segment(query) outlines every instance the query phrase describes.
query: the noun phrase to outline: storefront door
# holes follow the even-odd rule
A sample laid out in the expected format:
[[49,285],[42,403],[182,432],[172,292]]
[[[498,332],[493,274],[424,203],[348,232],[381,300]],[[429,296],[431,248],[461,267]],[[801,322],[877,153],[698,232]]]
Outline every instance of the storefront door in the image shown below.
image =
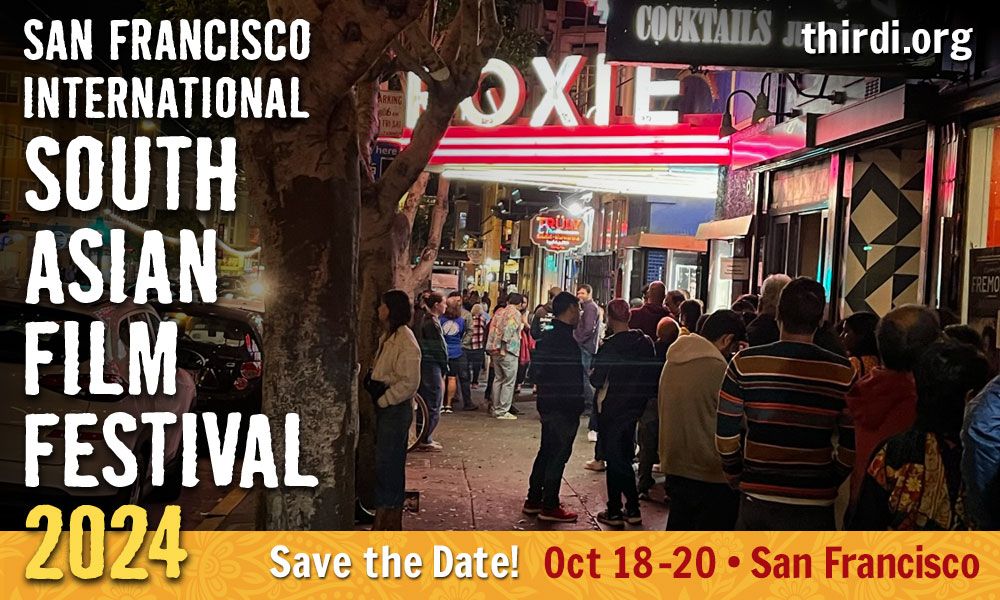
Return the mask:
[[805,213],[797,213],[773,217],[770,222],[770,234],[767,239],[768,247],[767,274],[784,273],[792,277],[805,276],[821,280],[829,210],[824,210]]

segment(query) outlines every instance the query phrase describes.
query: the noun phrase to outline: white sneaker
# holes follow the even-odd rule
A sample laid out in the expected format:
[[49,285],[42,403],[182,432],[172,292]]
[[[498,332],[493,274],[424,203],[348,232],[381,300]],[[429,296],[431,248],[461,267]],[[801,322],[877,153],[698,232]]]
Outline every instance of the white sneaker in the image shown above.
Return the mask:
[[440,452],[443,450],[443,446],[439,442],[434,441],[427,443],[422,443],[418,445],[417,449],[422,451],[433,452]]
[[598,438],[598,435],[597,431],[591,430],[590,430],[587,435],[588,439],[589,442],[596,443]]
[[499,420],[517,420],[517,416],[512,414],[508,412],[501,415],[496,416],[495,418]]
[[591,471],[602,472],[606,470],[606,465],[605,461],[594,460],[590,460],[585,464],[584,468]]

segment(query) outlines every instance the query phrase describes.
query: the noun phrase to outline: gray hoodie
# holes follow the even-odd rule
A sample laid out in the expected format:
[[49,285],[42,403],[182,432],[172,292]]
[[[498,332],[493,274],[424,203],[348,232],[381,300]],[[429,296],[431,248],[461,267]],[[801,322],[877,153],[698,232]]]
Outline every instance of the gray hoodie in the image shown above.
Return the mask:
[[715,445],[715,439],[719,394],[728,364],[713,343],[696,333],[677,338],[667,351],[666,362],[660,376],[658,396],[659,420],[659,451],[662,473],[674,475],[709,483],[726,483],[721,459]]

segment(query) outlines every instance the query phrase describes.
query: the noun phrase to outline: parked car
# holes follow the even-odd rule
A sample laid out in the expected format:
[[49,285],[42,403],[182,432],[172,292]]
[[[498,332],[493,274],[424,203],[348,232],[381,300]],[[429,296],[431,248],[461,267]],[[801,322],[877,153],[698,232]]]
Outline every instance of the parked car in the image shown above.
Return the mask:
[[212,304],[177,304],[157,306],[163,319],[178,322],[180,336],[178,344],[179,354],[186,353],[185,362],[203,362],[203,366],[196,376],[197,394],[196,412],[214,412],[220,416],[220,429],[225,423],[224,416],[231,412],[242,412],[244,425],[249,415],[260,413],[262,397],[262,317],[256,312]]
[[[70,506],[82,502],[114,505],[138,503],[150,489],[151,428],[141,422],[141,412],[174,412],[178,423],[166,428],[164,456],[165,480],[157,495],[170,499],[177,498],[181,489],[181,415],[194,409],[196,390],[194,376],[184,366],[197,367],[178,358],[175,395],[167,397],[161,384],[157,394],[132,395],[128,393],[129,324],[136,322],[147,323],[153,341],[161,318],[151,307],[130,302],[113,304],[106,300],[91,305],[82,305],[70,302],[56,306],[45,302],[33,305],[25,304],[23,289],[0,288],[0,388],[3,398],[0,408],[0,504],[23,506],[42,503]],[[78,322],[81,338],[79,349],[81,394],[75,395],[63,394],[65,346],[63,331],[41,337],[40,346],[54,355],[51,364],[39,366],[39,395],[28,396],[25,392],[25,323],[39,321]],[[127,412],[140,424],[135,432],[118,431],[118,437],[137,457],[139,477],[131,487],[117,488],[105,483],[100,470],[109,465],[120,471],[120,462],[104,441],[101,428],[105,417],[114,412]],[[80,429],[79,439],[94,445],[93,454],[80,457],[80,473],[97,476],[99,486],[91,488],[67,487],[64,482],[64,414],[81,412],[97,413],[98,425]],[[60,425],[40,429],[39,438],[53,445],[53,453],[39,458],[39,487],[25,487],[25,414],[54,413],[60,417]],[[121,382],[126,392],[119,396],[89,396],[90,352],[89,334],[90,324],[99,319],[105,323],[105,380]]]

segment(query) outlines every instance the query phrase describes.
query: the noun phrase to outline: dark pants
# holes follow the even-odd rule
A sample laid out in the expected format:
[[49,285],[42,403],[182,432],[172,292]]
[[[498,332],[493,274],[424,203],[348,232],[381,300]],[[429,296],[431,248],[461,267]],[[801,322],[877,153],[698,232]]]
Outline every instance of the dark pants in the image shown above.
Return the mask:
[[730,531],[734,529],[739,511],[740,494],[725,483],[712,483],[671,475],[667,477],[667,485],[671,491],[670,507],[666,529],[677,531]]
[[531,472],[527,500],[535,502],[541,501],[545,509],[556,509],[559,505],[559,493],[565,466],[572,453],[572,448],[579,426],[579,417],[560,414],[544,414],[539,416],[541,421],[541,435],[540,446]]
[[607,464],[606,475],[608,498],[607,506],[609,514],[617,514],[622,512],[622,499],[624,495],[626,512],[633,513],[639,511],[639,501],[634,472],[632,466],[635,453],[635,436],[636,420],[628,418],[617,418],[602,414],[599,426],[599,442]]
[[739,514],[736,524],[736,531],[831,531],[835,529],[834,506],[806,506],[765,501],[742,494],[740,499]]
[[[439,421],[443,397],[442,374],[441,368],[438,364],[423,362],[421,366],[421,379],[418,392],[426,403],[428,410],[428,422],[421,439],[421,443],[427,443],[432,441],[432,434]],[[422,424],[422,418],[418,412],[418,429]]]
[[519,394],[520,389],[525,382],[527,378],[530,363],[519,363],[516,377],[515,382],[515,399]]
[[496,357],[491,357],[489,369],[488,368],[487,384],[485,390],[485,398],[489,401],[492,397],[492,391],[493,385],[495,378],[495,365]]
[[470,374],[468,362],[468,358],[464,352],[459,357],[449,360],[449,367],[451,374],[457,378],[458,384],[456,387],[456,396],[460,396],[463,406],[467,407],[472,405]]
[[658,449],[659,439],[658,435],[659,429],[658,406],[656,398],[651,398],[648,402],[644,414],[640,420],[638,433],[639,444],[638,487],[641,492],[648,492],[653,486],[655,482],[652,473],[653,465],[659,462]]
[[376,508],[399,508],[403,507],[405,488],[405,469],[409,430],[413,413],[413,409],[410,401],[406,401],[401,404],[384,408],[376,408],[376,442],[375,447],[376,481],[375,490]]
[[[590,372],[592,365],[594,355],[581,348],[584,370],[584,397],[585,409],[589,414],[588,430],[595,431],[598,429],[598,409],[595,397],[595,390],[590,383]],[[595,451],[595,459],[600,459]]]
[[478,383],[480,374],[484,366],[485,360],[485,353],[484,349],[466,349],[465,352],[468,358],[469,367],[471,371],[471,382]]

